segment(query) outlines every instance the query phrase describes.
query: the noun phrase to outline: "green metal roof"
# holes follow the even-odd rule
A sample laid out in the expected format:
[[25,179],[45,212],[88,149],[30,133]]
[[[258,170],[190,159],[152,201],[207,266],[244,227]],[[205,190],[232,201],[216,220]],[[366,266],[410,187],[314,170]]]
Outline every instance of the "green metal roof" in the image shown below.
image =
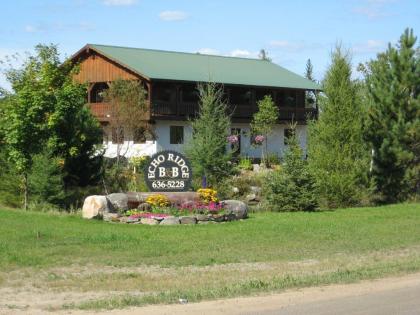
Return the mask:
[[319,90],[320,86],[313,82],[282,67],[271,62],[258,59],[242,58],[210,55],[168,51],[134,48],[90,44],[86,46],[97,51],[107,57],[136,72],[139,74],[151,79],[158,79],[175,80],[199,82],[215,82],[225,84],[250,85],[255,86],[282,87],[315,90]]

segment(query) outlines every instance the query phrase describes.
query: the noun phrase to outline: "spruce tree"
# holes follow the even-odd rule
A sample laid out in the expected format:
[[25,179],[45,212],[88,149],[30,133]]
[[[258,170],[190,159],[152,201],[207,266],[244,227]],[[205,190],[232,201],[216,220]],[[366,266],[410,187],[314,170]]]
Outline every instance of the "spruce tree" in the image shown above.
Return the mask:
[[229,174],[231,169],[229,163],[231,155],[227,150],[227,138],[230,125],[230,118],[227,114],[227,105],[222,101],[223,92],[222,88],[213,83],[198,86],[199,96],[199,113],[196,119],[191,121],[192,131],[192,135],[186,146],[186,154],[191,160],[193,168],[194,174],[206,178],[210,185],[214,185],[221,179]]
[[420,53],[415,48],[416,38],[413,34],[413,30],[406,29],[395,48],[389,45],[387,51],[378,55],[377,59],[368,63],[366,68],[366,79],[370,100],[370,104],[365,126],[366,138],[373,150],[372,159],[372,174],[381,202],[393,202],[402,201],[412,194],[419,196],[420,182]]
[[358,84],[351,79],[351,66],[348,54],[344,53],[338,46],[332,56],[332,62],[327,71],[323,84],[324,95],[320,99],[320,115],[318,120],[310,122],[308,127],[309,133],[308,145],[309,165],[311,172],[315,178],[318,197],[321,206],[329,208],[357,205],[365,197],[367,190],[367,176],[369,165],[369,150],[363,140],[362,129],[363,111],[358,90]]
[[284,157],[284,162],[282,168],[269,174],[264,186],[264,190],[270,207],[274,210],[279,211],[300,211],[298,210],[309,211],[317,209],[317,202],[315,192],[315,183],[313,178],[308,169],[307,161],[303,159],[303,151],[299,144],[298,138],[296,132],[296,124],[290,127],[292,134],[288,141],[288,147]]

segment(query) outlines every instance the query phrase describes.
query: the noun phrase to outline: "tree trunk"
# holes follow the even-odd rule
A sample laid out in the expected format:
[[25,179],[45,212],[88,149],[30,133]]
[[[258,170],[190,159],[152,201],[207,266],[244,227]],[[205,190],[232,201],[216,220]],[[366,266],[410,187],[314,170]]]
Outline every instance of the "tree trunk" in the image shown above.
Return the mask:
[[24,188],[24,207],[25,211],[28,210],[28,177],[27,173],[24,173],[24,184],[23,182]]

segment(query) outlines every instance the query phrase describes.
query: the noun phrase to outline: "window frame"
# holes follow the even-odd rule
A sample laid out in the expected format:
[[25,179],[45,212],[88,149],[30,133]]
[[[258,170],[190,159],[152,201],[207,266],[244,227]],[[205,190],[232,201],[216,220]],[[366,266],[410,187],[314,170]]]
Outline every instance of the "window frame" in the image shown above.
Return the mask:
[[169,127],[169,142],[171,145],[175,145],[184,144],[185,135],[184,128],[185,130],[184,126],[180,125],[172,125],[170,126]]

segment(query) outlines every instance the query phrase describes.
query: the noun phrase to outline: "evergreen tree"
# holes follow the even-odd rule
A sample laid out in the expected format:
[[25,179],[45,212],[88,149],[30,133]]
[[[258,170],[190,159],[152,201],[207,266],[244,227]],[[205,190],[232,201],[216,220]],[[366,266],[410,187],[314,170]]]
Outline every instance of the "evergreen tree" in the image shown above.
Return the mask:
[[[305,94],[306,103],[306,107],[312,108],[315,106],[316,102],[316,96],[315,92],[311,91],[307,91]],[[310,59],[308,59],[306,65],[305,73],[305,77],[313,82],[316,82],[313,75],[313,67],[312,63]]]
[[199,85],[198,88],[200,98],[199,103],[199,111],[198,116],[195,120],[191,121],[192,131],[192,135],[187,144],[186,149],[187,156],[191,159],[192,164],[195,175],[204,177],[209,180],[210,185],[214,185],[222,178],[226,176],[230,173],[231,168],[229,164],[231,154],[227,152],[227,138],[230,125],[230,118],[227,114],[227,106],[222,100],[223,90],[214,83],[210,83],[205,85]]
[[266,95],[262,100],[258,101],[258,111],[254,114],[253,119],[251,125],[252,135],[264,135],[264,143],[262,146],[262,152],[261,161],[267,166],[268,146],[268,137],[272,132],[277,121],[279,116],[279,110],[273,101],[270,95]]
[[307,211],[316,210],[317,204],[315,190],[315,182],[308,170],[307,161],[303,159],[303,151],[300,146],[296,132],[296,125],[291,125],[292,134],[288,141],[288,147],[284,157],[284,162],[281,169],[273,172],[269,174],[264,186],[265,193],[270,207],[278,211],[297,211],[302,210]]
[[320,98],[320,116],[318,120],[310,122],[308,126],[308,149],[310,170],[315,178],[319,202],[322,207],[335,208],[335,207],[357,205],[366,196],[368,183],[367,176],[369,165],[369,150],[363,140],[362,129],[363,111],[358,90],[358,84],[351,79],[351,66],[348,55],[343,53],[338,46],[332,56],[332,60],[323,83],[324,96]]
[[377,190],[383,202],[395,202],[404,200],[411,194],[419,195],[420,191],[420,52],[415,50],[416,38],[413,34],[413,30],[406,29],[402,35],[396,47],[389,46],[387,51],[378,55],[376,60],[369,62],[366,66],[366,78],[370,99],[369,109],[365,127],[367,140],[373,149],[372,173]]
[[265,49],[261,49],[258,56],[259,56],[260,59],[263,60],[271,62],[272,60],[269,56],[268,58],[268,54],[266,50]]

